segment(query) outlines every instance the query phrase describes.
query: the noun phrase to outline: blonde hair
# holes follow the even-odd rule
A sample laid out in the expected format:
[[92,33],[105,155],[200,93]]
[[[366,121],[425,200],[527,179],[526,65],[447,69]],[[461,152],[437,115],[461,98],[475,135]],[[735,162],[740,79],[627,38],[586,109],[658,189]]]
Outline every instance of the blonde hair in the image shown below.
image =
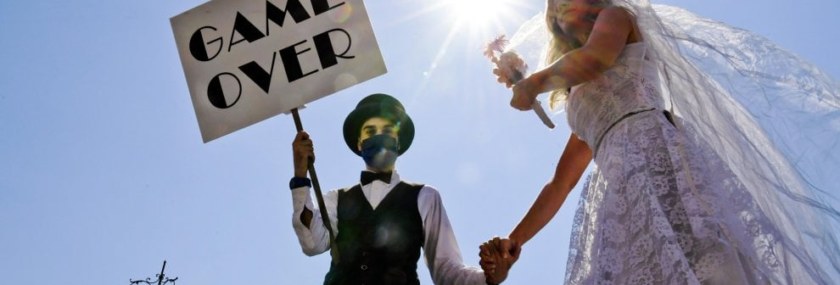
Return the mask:
[[[549,45],[547,51],[545,64],[550,65],[562,57],[567,53],[582,46],[582,43],[572,35],[564,32],[557,23],[558,17],[563,14],[568,4],[569,0],[547,0],[545,16],[546,26],[550,35]],[[550,110],[554,110],[566,100],[570,90],[568,89],[558,89],[550,92],[549,101]],[[611,0],[588,0],[589,4],[599,7],[606,7],[613,4]],[[598,15],[591,15],[594,19]]]

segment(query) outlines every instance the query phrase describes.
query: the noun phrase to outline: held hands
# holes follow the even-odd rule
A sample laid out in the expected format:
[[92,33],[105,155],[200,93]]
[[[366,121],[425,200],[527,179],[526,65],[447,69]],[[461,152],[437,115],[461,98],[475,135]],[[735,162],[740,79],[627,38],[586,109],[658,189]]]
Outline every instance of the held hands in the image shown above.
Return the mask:
[[315,160],[313,141],[309,138],[309,134],[304,131],[299,131],[292,144],[293,154],[294,173],[295,177],[307,177],[308,163],[310,159]]
[[496,237],[480,245],[480,263],[481,267],[484,271],[487,284],[500,284],[505,280],[511,267],[518,259],[521,252],[521,246],[515,241],[505,238]]

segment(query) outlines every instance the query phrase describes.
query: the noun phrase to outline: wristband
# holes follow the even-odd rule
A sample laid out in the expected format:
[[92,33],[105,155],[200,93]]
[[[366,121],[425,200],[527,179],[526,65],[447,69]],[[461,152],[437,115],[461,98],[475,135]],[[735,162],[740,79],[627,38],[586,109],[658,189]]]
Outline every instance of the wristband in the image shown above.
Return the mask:
[[310,187],[311,189],[311,180],[305,177],[296,177],[296,176],[290,179],[289,186],[291,190],[293,190],[302,187]]

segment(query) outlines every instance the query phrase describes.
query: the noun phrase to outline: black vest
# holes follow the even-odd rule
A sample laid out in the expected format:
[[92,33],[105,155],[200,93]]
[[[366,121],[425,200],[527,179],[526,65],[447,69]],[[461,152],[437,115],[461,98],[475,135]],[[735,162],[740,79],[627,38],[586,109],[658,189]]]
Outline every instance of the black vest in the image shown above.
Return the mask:
[[364,196],[360,186],[356,185],[348,191],[339,191],[337,208],[338,230],[336,241],[339,252],[339,264],[332,263],[330,270],[325,279],[324,285],[359,285],[363,284],[374,285],[419,285],[416,269],[425,235],[422,222],[417,205],[417,197],[423,185],[416,185],[400,182],[388,194],[374,210]]

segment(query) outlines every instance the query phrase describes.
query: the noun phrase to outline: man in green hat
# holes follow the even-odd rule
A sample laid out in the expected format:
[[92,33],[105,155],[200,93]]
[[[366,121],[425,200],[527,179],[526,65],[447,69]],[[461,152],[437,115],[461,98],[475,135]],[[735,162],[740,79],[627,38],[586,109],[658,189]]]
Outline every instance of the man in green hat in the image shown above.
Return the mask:
[[[362,157],[366,165],[359,182],[349,187],[328,192],[323,197],[334,233],[338,254],[325,278],[324,285],[353,284],[419,284],[416,269],[422,247],[434,284],[486,284],[483,271],[479,268],[464,266],[458,245],[438,192],[431,186],[403,181],[395,168],[396,159],[410,147],[414,136],[414,124],[398,100],[386,94],[374,94],[363,98],[345,120],[343,131],[345,141],[350,150]],[[304,253],[310,256],[320,254],[330,249],[329,236],[318,211],[314,209],[309,190],[311,183],[307,177],[308,158],[314,158],[313,145],[308,133],[301,131],[293,141],[294,176],[290,182],[293,198],[293,225]]]

